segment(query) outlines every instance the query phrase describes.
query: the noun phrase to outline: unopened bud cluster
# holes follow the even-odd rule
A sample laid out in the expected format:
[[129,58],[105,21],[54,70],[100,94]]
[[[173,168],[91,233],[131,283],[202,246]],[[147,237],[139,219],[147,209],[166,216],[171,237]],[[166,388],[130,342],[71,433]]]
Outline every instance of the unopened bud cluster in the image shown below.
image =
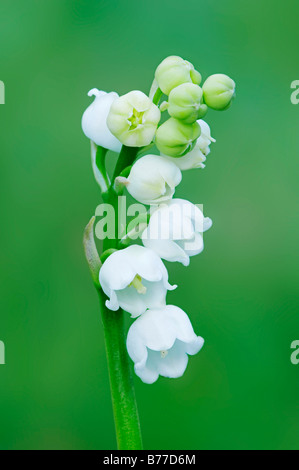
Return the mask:
[[200,134],[200,127],[195,123],[204,117],[210,108],[217,110],[223,110],[229,107],[234,96],[235,90],[235,82],[227,76],[222,74],[218,74],[208,77],[201,87],[201,75],[190,62],[186,61],[179,57],[173,56],[165,59],[158,67],[155,74],[155,84],[164,94],[168,96],[168,101],[164,101],[161,107],[162,111],[167,109],[170,118],[158,128],[155,141],[156,145],[160,152],[172,157],[181,157],[185,155],[194,148],[196,141]]
[[[108,94],[95,89],[91,90],[88,95],[94,95],[96,99],[85,112],[82,121],[83,132],[97,145],[115,151],[119,151],[122,145],[129,147],[144,147],[154,143],[161,154],[171,157],[183,157],[193,150],[201,133],[201,127],[198,121],[203,119],[207,113],[209,108],[216,110],[224,110],[229,108],[235,95],[235,82],[225,74],[214,74],[207,78],[203,84],[201,73],[197,71],[192,63],[177,56],[170,56],[163,60],[155,71],[153,84],[149,96],[138,90],[131,91],[121,96],[114,92]],[[162,113],[167,111],[169,118],[161,120]]]

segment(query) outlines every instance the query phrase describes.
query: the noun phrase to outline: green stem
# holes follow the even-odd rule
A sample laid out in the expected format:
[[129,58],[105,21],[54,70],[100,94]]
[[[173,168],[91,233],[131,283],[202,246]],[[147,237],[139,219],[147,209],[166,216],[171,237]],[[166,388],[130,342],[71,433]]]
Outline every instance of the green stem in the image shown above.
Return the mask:
[[138,157],[144,153],[148,153],[149,150],[154,146],[154,142],[153,142],[148,145],[143,147],[140,147],[138,151],[137,156]]
[[[124,329],[124,314],[122,310],[115,312],[108,310],[105,304],[105,297],[102,291],[99,291],[100,297],[103,326],[104,326],[106,350],[110,381],[111,392],[118,448],[121,450],[140,450],[142,446],[141,433],[132,374],[132,368],[126,347],[126,341]],[[103,198],[114,206],[115,222],[116,233],[115,240],[105,239],[103,248],[106,249],[116,248],[118,244],[118,197],[112,186]],[[127,166],[123,160],[123,165]],[[130,157],[133,157],[130,152]]]
[[123,145],[114,171],[113,180],[111,181],[114,181],[117,176],[119,176],[124,169],[132,165],[136,157],[138,152],[141,149],[138,147],[127,147]]
[[110,181],[108,176],[105,165],[105,158],[108,150],[102,147],[98,146],[93,142],[91,140],[91,155],[92,167],[95,179],[100,187],[102,192],[107,191],[110,185]]
[[140,426],[134,388],[131,366],[126,348],[126,343],[124,327],[124,311],[113,312],[107,309],[104,296],[100,290],[99,295],[101,305],[102,319],[104,329],[106,350],[109,374],[117,442],[119,450],[142,450],[142,443]]
[[112,205],[114,209],[115,219],[115,235],[114,239],[110,239],[106,238],[103,241],[103,252],[109,249],[113,248],[117,248],[118,244],[118,196],[113,187],[111,186],[108,190],[107,192],[101,194],[105,203],[110,204]]
[[[98,293],[100,301],[102,319],[104,330],[106,353],[109,373],[111,394],[115,425],[118,448],[120,450],[138,450],[142,449],[142,442],[141,433],[133,380],[132,367],[127,351],[124,324],[124,313],[121,309],[115,312],[108,310],[105,304],[106,298],[99,283],[99,271],[101,267],[101,263],[94,240],[94,226],[95,218],[93,217],[85,229],[84,238],[84,249],[95,287]],[[104,200],[114,206],[116,222],[118,218],[118,202],[116,192],[112,188],[103,195]],[[105,239],[104,249],[112,249],[118,241],[116,236],[116,240]]]
[[158,105],[159,102],[161,98],[163,93],[162,92],[160,88],[157,88],[153,97],[153,100],[152,100],[154,104]]
[[109,187],[110,183],[108,175],[106,170],[106,166],[105,161],[108,150],[102,147],[98,146],[97,148],[96,155],[96,165],[100,172],[102,176],[107,188]]

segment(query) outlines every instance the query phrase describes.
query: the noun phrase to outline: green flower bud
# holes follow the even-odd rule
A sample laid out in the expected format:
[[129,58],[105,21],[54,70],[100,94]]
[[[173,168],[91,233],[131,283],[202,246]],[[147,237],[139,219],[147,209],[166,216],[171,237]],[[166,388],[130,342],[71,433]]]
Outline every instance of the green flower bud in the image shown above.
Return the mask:
[[170,56],[163,60],[156,70],[155,74],[155,78],[159,87],[165,95],[169,95],[172,89],[184,83],[189,83],[200,84],[201,80],[201,74],[195,70],[193,65],[189,62],[177,56]]
[[202,87],[203,91],[204,102],[211,108],[217,110],[223,110],[227,109],[230,105],[235,95],[235,82],[230,78],[226,75],[222,74],[215,74],[209,77],[208,77]]
[[111,133],[124,145],[131,147],[139,147],[149,145],[153,140],[161,115],[159,108],[155,105],[152,102],[145,94],[140,91],[132,91],[116,99],[112,103],[107,119],[107,125]]
[[192,124],[187,124],[174,118],[170,118],[159,127],[156,133],[155,143],[160,152],[171,157],[180,157],[188,152],[192,149],[201,133],[200,125],[196,122]]
[[202,90],[199,86],[192,83],[186,83],[180,85],[172,90],[169,95],[168,106],[168,113],[173,117],[177,119],[183,120],[187,123],[192,123],[205,115],[207,111],[207,106],[203,102],[203,94]]

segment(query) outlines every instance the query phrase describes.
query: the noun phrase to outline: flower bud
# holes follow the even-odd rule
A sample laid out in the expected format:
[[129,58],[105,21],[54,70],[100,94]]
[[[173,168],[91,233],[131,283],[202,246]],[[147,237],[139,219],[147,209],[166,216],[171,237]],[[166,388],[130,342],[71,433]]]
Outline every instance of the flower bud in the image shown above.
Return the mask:
[[172,90],[169,95],[168,106],[168,113],[173,117],[177,119],[183,120],[187,123],[192,123],[206,114],[208,108],[203,102],[203,94],[202,90],[199,86],[192,83],[184,83],[173,89]]
[[235,94],[235,82],[230,78],[226,75],[222,74],[214,74],[207,78],[202,87],[203,91],[204,102],[211,108],[217,110],[223,110],[227,109],[230,105]]
[[85,135],[93,142],[97,145],[116,152],[119,152],[121,148],[121,144],[117,138],[112,135],[107,126],[106,122],[109,111],[112,104],[118,97],[118,94],[114,92],[108,93],[95,89],[89,90],[88,96],[96,96],[93,102],[85,111],[82,118],[82,128]]
[[157,68],[155,74],[155,78],[157,82],[159,87],[165,95],[169,95],[172,89],[184,83],[189,83],[200,84],[201,80],[201,74],[195,70],[193,65],[189,62],[177,56],[169,56],[161,62],[161,63]]
[[163,156],[177,165],[180,170],[188,170],[198,168],[204,169],[205,167],[206,156],[210,153],[210,144],[217,141],[211,137],[211,133],[209,125],[203,120],[197,120],[198,124],[200,125],[201,131],[200,137],[197,140],[193,149],[182,157],[177,157],[175,158],[164,155]]
[[161,153],[173,157],[179,157],[192,150],[196,140],[200,135],[201,131],[200,126],[196,121],[192,124],[187,124],[174,118],[171,118],[163,123],[157,130],[155,142],[157,147]]
[[145,155],[135,162],[132,168],[126,184],[128,192],[138,201],[144,204],[160,204],[161,202],[165,202],[171,199],[175,191],[176,186],[181,182],[182,177],[181,172],[176,165],[161,156],[155,155]]
[[132,147],[139,147],[149,145],[154,137],[161,114],[159,109],[143,92],[135,90],[137,91],[132,91],[116,99],[111,106],[107,121],[108,127],[114,136],[124,145]]

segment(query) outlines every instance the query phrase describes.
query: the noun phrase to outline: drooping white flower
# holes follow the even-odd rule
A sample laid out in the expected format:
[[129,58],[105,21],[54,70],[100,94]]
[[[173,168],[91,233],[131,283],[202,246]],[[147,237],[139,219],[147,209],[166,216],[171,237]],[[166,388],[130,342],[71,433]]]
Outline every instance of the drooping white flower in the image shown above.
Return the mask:
[[146,248],[138,245],[133,245],[122,250],[114,252],[106,260],[100,270],[99,279],[102,288],[104,292],[109,298],[106,302],[106,306],[111,310],[115,311],[121,308],[130,313],[132,317],[136,317],[144,313],[148,308],[161,308],[165,306],[167,290],[171,290],[176,288],[168,283],[168,273],[163,263],[157,254]]
[[149,145],[153,140],[161,115],[159,108],[142,92],[138,90],[134,90],[116,99],[112,105],[107,120],[107,124],[110,130],[124,145],[132,147],[139,147]]
[[112,104],[118,96],[118,94],[114,92],[108,93],[95,89],[89,90],[88,96],[96,96],[93,102],[85,111],[82,118],[82,128],[85,135],[93,142],[97,145],[116,152],[120,152],[121,144],[119,140],[112,134],[108,128],[106,121]]
[[126,182],[128,192],[138,201],[144,204],[157,204],[171,199],[175,191],[176,186],[181,182],[182,176],[181,172],[176,165],[161,156],[153,155],[147,155],[142,157],[134,163],[129,176]]
[[190,152],[183,156],[178,158],[175,158],[163,155],[165,157],[174,163],[182,170],[187,170],[199,168],[205,168],[206,157],[210,152],[210,146],[211,142],[216,142],[216,140],[211,137],[211,133],[209,125],[203,120],[198,120],[201,130],[201,134],[199,138],[198,138],[194,147]]
[[188,201],[181,199],[174,199],[167,204],[163,204],[152,214],[148,226],[142,234],[142,239],[144,246],[156,252],[160,258],[173,262],[181,262],[185,267],[189,265],[191,256],[195,256],[203,251],[204,247],[203,237],[202,233],[210,228],[212,224],[211,219],[204,217],[202,211],[195,205]]
[[194,355],[198,353],[204,344],[204,340],[195,334],[190,321],[185,312],[176,306],[169,305],[161,309],[156,309],[148,310],[133,323],[129,330],[127,340],[127,349],[131,359],[135,362],[134,369],[136,374],[140,377],[142,381],[148,384],[154,383],[158,379],[159,375],[170,378],[177,378],[183,375],[187,366],[188,360],[188,355]]

